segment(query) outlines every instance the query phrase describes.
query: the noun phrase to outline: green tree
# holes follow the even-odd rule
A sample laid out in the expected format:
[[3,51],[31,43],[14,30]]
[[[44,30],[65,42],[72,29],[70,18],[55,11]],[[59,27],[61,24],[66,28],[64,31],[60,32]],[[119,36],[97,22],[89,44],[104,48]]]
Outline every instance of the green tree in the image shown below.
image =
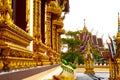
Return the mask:
[[92,52],[95,62],[98,63],[100,62],[100,60],[102,57],[101,53],[96,49],[93,49]]
[[76,48],[80,45],[81,41],[80,40],[76,40],[69,38],[63,38],[61,39],[63,43],[68,45],[68,51],[70,52],[74,52]]
[[[62,59],[65,59],[67,62],[71,62],[74,63],[74,62],[76,58],[79,59],[77,60],[78,61],[78,64],[83,64],[84,62],[82,55],[79,52],[64,52],[64,53],[63,52],[61,56]],[[78,57],[78,58],[77,57]]]
[[78,31],[74,31],[73,33],[73,31],[69,31],[65,34],[67,38],[61,38],[62,43],[61,41],[62,44],[67,44],[68,46],[68,52],[74,52],[77,47],[80,47],[78,46],[84,42],[82,40],[81,42],[78,38],[78,37],[80,33],[79,29]]
[[[61,58],[66,60],[66,61],[74,63],[74,60],[77,58],[78,59],[78,62],[80,64],[80,63],[83,63],[83,58],[82,55],[80,54],[81,53],[76,51],[76,49],[79,47],[79,45],[83,43],[83,41],[81,41],[78,39],[78,37],[80,33],[80,31],[69,31],[65,34],[66,35],[66,38],[61,38],[61,42],[62,44],[67,44],[68,45],[68,51],[67,52],[64,52],[62,53]],[[77,57],[78,57],[78,58]]]

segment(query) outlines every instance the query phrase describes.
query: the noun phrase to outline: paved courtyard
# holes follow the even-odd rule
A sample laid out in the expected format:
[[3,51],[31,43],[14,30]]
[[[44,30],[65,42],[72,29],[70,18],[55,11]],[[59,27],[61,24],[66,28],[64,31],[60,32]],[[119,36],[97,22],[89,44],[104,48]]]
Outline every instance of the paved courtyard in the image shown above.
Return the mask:
[[95,75],[89,75],[82,73],[77,73],[76,75],[76,79],[79,80],[110,80],[108,79],[109,77],[109,73],[107,72],[99,72],[95,73]]
[[77,73],[76,75],[76,79],[79,80],[94,80],[92,78],[87,75],[83,73]]

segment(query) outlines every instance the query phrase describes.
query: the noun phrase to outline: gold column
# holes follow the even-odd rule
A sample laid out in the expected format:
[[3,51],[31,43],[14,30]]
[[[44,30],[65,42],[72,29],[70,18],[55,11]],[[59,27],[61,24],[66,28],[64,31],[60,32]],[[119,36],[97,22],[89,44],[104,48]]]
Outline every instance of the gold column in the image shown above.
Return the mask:
[[3,62],[2,58],[0,56],[0,70],[2,70],[4,65]]
[[65,30],[61,28],[57,29],[57,43],[56,41],[57,45],[57,52],[60,53],[61,47],[60,49],[61,44],[60,43],[61,41],[60,40],[61,34],[64,34],[65,32]]
[[37,13],[38,21],[38,32],[40,36],[39,40],[40,40],[41,43],[41,0],[38,0],[38,15]]
[[[0,0],[0,10],[1,8],[0,13],[0,26],[6,25],[7,24],[12,23],[12,17],[11,19],[12,15],[12,7],[11,9],[12,1],[10,0]],[[5,60],[3,60],[3,59],[0,55],[0,70],[2,70],[5,64]],[[3,41],[2,41],[1,37],[0,40],[0,44],[2,44],[5,42]],[[2,50],[4,50],[0,48],[0,52],[2,56]],[[0,34],[3,33],[1,28]],[[3,46],[4,45],[2,45],[2,46]]]
[[[27,23],[26,27],[26,31],[30,36],[30,0],[26,0],[26,23]],[[26,48],[30,50],[30,46],[29,46]]]
[[56,31],[56,26],[54,25],[52,25],[52,42],[53,50],[57,51],[56,50],[56,32],[55,29]]
[[41,22],[40,19],[41,21],[41,11],[40,13],[41,7],[41,0],[34,0],[34,4],[33,2],[34,7],[34,11],[33,16],[34,16],[33,19],[33,27],[34,25],[33,32],[33,36],[35,37],[35,41],[33,42],[38,43],[39,43],[39,40],[41,43],[41,24],[40,26]]
[[37,32],[36,33],[37,29],[37,14],[36,16],[37,12],[37,8],[36,4],[37,4],[36,0],[34,0],[33,7],[34,7],[33,10],[34,8],[33,12],[34,10],[33,17],[34,15],[33,20],[34,18],[33,22],[33,26],[34,26],[33,30],[33,34],[36,38]]
[[[116,77],[116,80],[120,80],[120,58],[118,58],[116,60],[117,61],[117,64],[116,65],[114,65],[116,67],[117,66],[117,69],[116,72],[117,72],[117,75],[115,76]],[[116,68],[115,68],[116,69]]]
[[12,8],[11,10],[12,1],[10,0],[3,0],[1,1],[0,2],[0,10],[1,8],[0,13],[0,24],[9,24],[13,23],[11,16],[12,18]]
[[112,77],[112,75],[113,74],[112,71],[113,71],[112,68],[112,62],[110,57],[109,59],[109,72],[110,76],[109,74],[110,80],[114,79]]
[[61,34],[57,33],[57,52],[60,53],[60,35]]
[[26,30],[30,35],[30,0],[26,0],[26,21],[27,25]]
[[45,31],[46,36],[46,40],[45,41],[47,42],[45,42],[47,46],[51,47],[51,14],[53,13],[47,12],[47,18],[46,25],[47,23],[46,28],[46,33]]

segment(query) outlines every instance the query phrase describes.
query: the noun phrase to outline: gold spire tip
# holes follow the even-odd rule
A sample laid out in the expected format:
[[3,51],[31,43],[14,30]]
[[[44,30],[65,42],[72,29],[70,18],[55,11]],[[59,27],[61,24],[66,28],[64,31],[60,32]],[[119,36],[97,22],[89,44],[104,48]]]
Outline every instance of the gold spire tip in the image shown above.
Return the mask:
[[84,28],[85,26],[85,18],[84,20]]

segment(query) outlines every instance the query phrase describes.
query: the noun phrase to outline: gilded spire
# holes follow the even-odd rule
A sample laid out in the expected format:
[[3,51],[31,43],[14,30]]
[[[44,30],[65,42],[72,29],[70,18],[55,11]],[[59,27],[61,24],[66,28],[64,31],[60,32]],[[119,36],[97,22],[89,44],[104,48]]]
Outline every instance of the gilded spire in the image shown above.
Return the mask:
[[88,31],[86,27],[85,20],[84,18],[84,25],[83,32],[87,32]]
[[86,26],[85,22],[85,18],[84,21],[84,28]]
[[119,38],[120,40],[120,20],[119,11],[118,14],[118,29],[117,38]]
[[120,32],[120,20],[119,11],[118,14],[118,32]]

